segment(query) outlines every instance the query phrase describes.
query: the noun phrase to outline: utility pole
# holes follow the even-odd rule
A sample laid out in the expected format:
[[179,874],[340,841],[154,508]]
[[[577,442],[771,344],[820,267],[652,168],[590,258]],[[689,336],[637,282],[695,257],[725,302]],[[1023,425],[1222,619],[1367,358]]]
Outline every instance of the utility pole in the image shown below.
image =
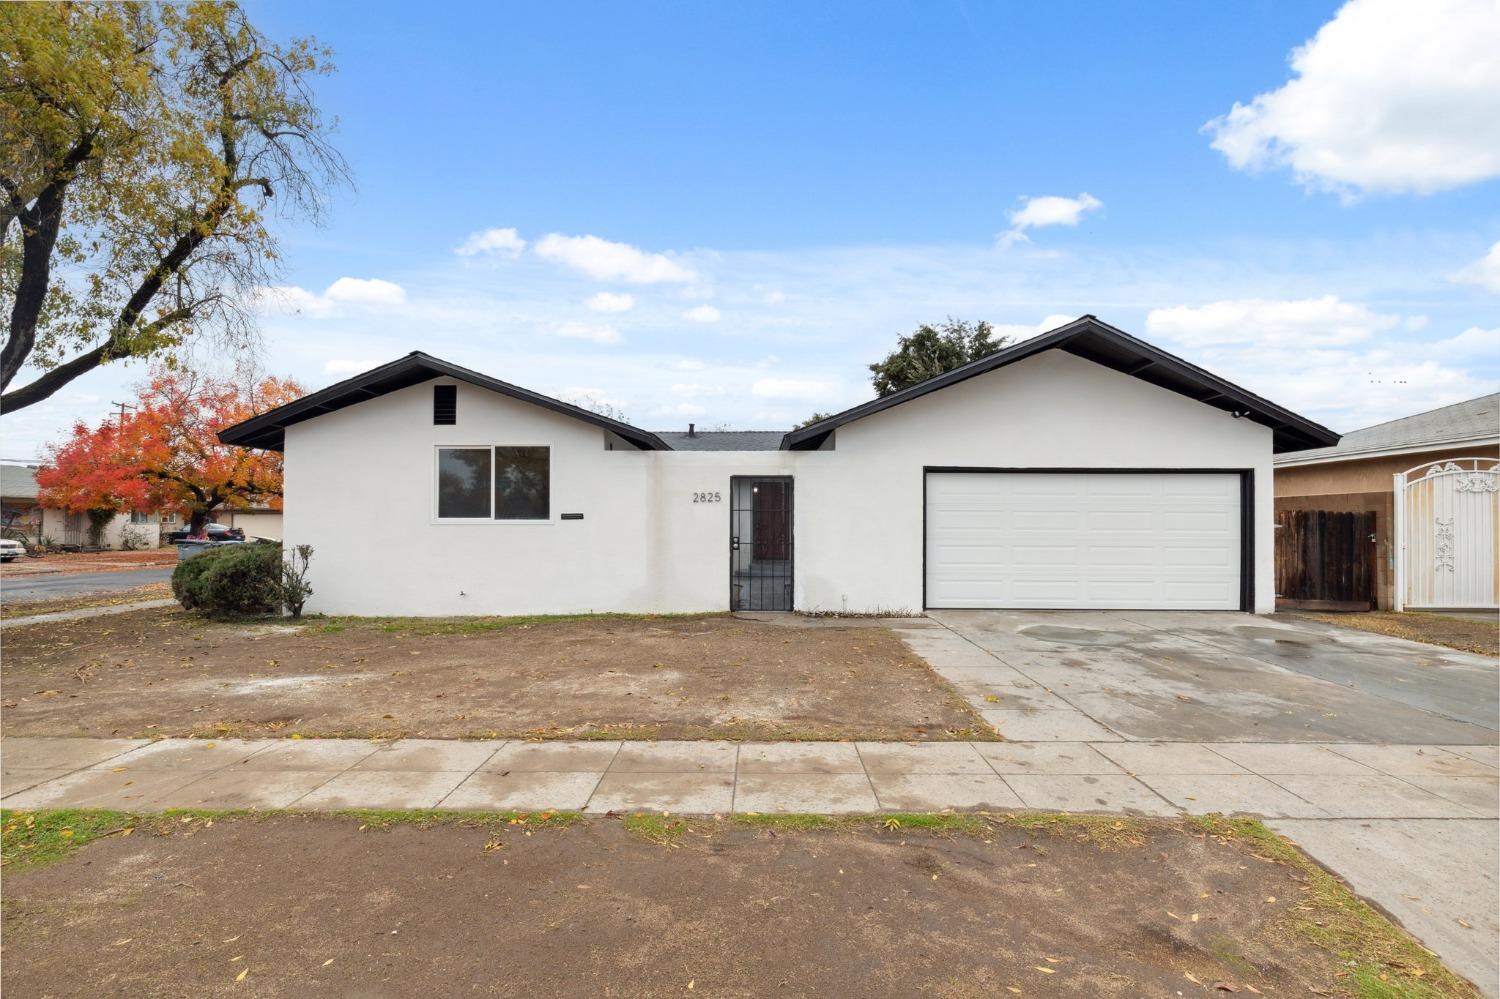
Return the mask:
[[139,408],[137,405],[116,401],[112,401],[111,405],[120,407],[120,423],[122,430],[125,420],[127,410],[135,410]]

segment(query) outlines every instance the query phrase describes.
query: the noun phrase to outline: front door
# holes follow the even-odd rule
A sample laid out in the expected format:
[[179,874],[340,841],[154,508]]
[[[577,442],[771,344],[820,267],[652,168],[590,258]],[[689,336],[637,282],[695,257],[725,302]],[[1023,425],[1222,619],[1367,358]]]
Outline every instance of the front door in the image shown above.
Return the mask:
[[731,484],[730,567],[731,609],[749,611],[787,611],[792,609],[793,581],[792,479],[788,477],[747,477],[733,477]]

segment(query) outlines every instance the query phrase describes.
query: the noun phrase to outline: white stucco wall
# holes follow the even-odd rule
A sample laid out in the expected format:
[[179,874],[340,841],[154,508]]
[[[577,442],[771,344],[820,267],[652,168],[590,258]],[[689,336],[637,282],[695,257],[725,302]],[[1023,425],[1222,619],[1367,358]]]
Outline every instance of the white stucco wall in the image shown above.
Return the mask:
[[[594,426],[471,386],[458,385],[458,426],[432,426],[430,381],[292,426],[286,432],[284,541],[314,545],[310,612],[423,615],[727,609],[730,478],[736,474],[794,476],[795,604],[801,610],[921,610],[923,466],[1207,468],[1255,470],[1255,608],[1269,611],[1274,605],[1270,430],[1058,351],[1049,351],[839,429],[834,448],[807,452],[606,452],[604,434]],[[435,518],[435,447],[439,445],[548,445],[551,450],[551,520],[534,523],[442,523]],[[694,492],[719,492],[719,503],[693,503]],[[583,513],[582,521],[560,521],[562,513]]]

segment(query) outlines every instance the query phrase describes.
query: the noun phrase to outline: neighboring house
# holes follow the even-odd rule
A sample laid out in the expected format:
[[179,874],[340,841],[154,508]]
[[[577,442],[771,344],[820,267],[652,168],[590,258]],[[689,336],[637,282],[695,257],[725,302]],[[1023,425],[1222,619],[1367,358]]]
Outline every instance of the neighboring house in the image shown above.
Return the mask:
[[896,613],[948,607],[1273,609],[1272,455],[1336,444],[1339,435],[1088,316],[918,385],[787,433],[658,435],[417,352],[222,431],[224,443],[285,451],[285,542],[313,545],[311,610],[336,613],[439,615],[623,611],[797,610]]
[[[1500,603],[1500,533],[1494,522],[1500,513],[1493,468],[1500,459],[1500,394],[1493,394],[1347,433],[1337,445],[1279,455],[1275,461],[1275,507],[1282,529],[1293,528],[1291,514],[1309,511],[1366,514],[1355,536],[1321,544],[1323,567],[1335,574],[1345,570],[1352,559],[1369,557],[1373,565],[1373,599],[1378,608],[1423,607],[1493,607]],[[1350,591],[1344,596],[1357,602],[1368,594]]]
[[0,524],[7,528],[12,528],[33,537],[40,531],[43,518],[43,510],[37,501],[38,489],[35,478],[36,466],[14,463],[0,463]]
[[282,540],[282,511],[267,506],[257,505],[248,508],[236,510],[227,508],[216,511],[212,519],[216,522],[230,528],[242,528],[247,537],[274,540]]
[[[5,526],[23,532],[33,541],[48,539],[59,545],[83,545],[89,542],[89,518],[85,515],[42,506],[38,500],[38,488],[35,477],[39,466],[4,462],[0,467],[0,514]],[[156,547],[160,544],[161,518],[153,513],[128,512],[115,515],[105,526],[100,537],[101,546],[109,548],[133,547],[138,548]]]

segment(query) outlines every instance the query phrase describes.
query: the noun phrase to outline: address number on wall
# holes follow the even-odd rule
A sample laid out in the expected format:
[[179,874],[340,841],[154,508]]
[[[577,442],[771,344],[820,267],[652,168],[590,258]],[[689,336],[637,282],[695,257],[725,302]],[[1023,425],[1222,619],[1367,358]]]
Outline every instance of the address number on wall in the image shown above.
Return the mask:
[[716,503],[721,502],[721,496],[720,492],[715,491],[713,492],[694,492],[692,503]]

